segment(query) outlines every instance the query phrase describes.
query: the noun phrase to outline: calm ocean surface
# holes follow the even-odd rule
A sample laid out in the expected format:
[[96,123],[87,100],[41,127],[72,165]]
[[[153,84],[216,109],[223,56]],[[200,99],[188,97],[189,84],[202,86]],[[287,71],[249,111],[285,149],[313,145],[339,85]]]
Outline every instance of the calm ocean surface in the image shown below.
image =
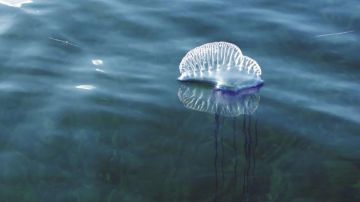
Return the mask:
[[[239,202],[360,202],[360,2],[356,0],[292,1],[252,1],[188,0],[166,1],[144,0],[66,0],[60,1],[36,0],[20,7],[4,5],[12,1],[1,0],[0,5],[0,202],[185,202],[192,201]],[[211,90],[199,85],[182,84],[177,81],[179,63],[186,52],[195,47],[212,41],[227,41],[238,45],[244,53],[255,59],[262,68],[265,84],[257,93],[245,96],[246,100],[238,105],[251,111],[244,115],[230,117],[223,114],[215,114],[205,109],[211,102],[198,106]],[[190,96],[193,102],[189,104],[183,96]]]

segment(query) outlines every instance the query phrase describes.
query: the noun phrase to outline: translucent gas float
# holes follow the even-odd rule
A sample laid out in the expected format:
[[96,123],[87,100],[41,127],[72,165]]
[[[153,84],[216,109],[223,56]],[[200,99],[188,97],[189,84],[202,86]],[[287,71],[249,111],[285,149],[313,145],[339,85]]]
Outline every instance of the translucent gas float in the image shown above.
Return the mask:
[[191,50],[186,54],[179,65],[180,75],[178,80],[183,81],[193,81],[204,82],[214,84],[216,88],[233,91],[237,91],[248,88],[259,86],[263,84],[263,80],[261,78],[261,69],[257,62],[251,58],[243,55],[239,47],[231,43],[225,42],[213,42],[202,45]]

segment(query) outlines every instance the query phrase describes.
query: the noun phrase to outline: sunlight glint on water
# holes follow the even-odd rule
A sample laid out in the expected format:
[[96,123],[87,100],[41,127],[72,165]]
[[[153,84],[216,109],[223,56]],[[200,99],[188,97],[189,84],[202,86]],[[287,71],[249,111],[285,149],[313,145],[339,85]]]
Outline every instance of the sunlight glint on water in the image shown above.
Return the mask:
[[31,3],[34,1],[30,0],[0,0],[0,4],[4,4],[5,5],[15,7],[19,7],[19,8],[24,4]]

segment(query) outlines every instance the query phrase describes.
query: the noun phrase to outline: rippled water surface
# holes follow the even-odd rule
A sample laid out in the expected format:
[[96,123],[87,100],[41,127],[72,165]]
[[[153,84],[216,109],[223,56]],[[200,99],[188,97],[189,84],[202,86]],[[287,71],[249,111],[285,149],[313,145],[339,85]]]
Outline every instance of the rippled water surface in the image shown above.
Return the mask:
[[[76,201],[167,202],[174,201],[325,202],[360,202],[360,44],[360,3],[354,0],[294,1],[228,1],[212,0],[206,1],[104,0],[50,1],[46,0],[21,1],[2,0],[0,4],[0,201],[68,202]],[[226,95],[202,86],[179,83],[176,79],[179,75],[178,65],[188,50],[211,41],[228,41],[238,45],[244,54],[256,59],[262,68],[265,86],[240,96]],[[223,111],[211,110],[216,106]]]

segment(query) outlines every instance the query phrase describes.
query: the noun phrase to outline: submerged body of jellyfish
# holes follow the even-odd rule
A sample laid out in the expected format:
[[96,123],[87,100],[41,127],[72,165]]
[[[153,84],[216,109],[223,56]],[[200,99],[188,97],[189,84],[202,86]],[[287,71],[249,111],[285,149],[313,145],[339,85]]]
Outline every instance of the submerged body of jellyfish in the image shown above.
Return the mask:
[[[236,92],[207,88],[203,86],[195,85],[190,85],[186,83],[180,85],[178,92],[179,99],[187,109],[208,113],[214,115],[214,128],[213,132],[214,138],[214,189],[213,197],[215,202],[224,201],[226,195],[230,192],[229,187],[233,188],[237,192],[234,196],[237,201],[257,201],[257,196],[255,187],[257,187],[256,180],[256,152],[258,140],[258,121],[255,115],[260,103],[260,97],[259,93],[261,86],[241,90]],[[243,139],[243,144],[242,146],[239,139]],[[232,173],[230,168],[233,167]],[[226,127],[230,126],[230,130]],[[241,153],[245,154],[242,157]],[[241,169],[243,174],[240,173]]]
[[261,69],[257,62],[249,57],[243,55],[239,47],[231,43],[225,42],[214,42],[212,43],[208,43],[195,48],[189,51],[182,60],[179,66],[180,74],[181,74],[178,80],[183,81],[196,81],[214,84],[219,89],[234,91],[238,91],[246,88],[260,86],[264,83],[261,77]]

